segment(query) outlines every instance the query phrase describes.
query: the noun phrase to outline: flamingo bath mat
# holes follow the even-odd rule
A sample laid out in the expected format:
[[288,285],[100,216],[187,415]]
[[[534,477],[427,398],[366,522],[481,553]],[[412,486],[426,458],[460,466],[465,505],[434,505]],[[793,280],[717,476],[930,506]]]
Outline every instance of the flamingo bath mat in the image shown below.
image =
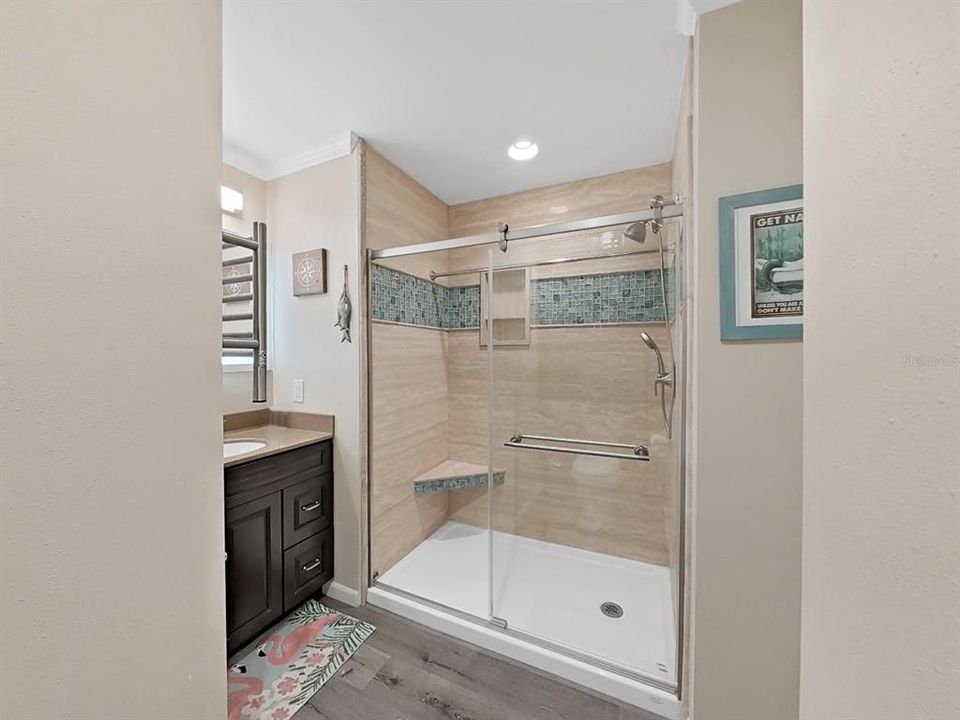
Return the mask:
[[315,693],[326,683],[374,631],[374,626],[329,608],[314,600],[310,600],[237,653],[230,661],[228,671],[228,720],[288,720]]

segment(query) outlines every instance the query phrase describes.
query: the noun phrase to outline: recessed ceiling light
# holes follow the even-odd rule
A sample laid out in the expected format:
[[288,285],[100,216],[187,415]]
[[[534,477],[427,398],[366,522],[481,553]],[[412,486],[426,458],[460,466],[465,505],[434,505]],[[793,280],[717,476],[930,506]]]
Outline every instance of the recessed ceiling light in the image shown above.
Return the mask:
[[537,155],[539,150],[537,145],[531,141],[526,139],[521,139],[514,142],[508,149],[508,155],[513,159],[519,161],[524,161],[532,159]]

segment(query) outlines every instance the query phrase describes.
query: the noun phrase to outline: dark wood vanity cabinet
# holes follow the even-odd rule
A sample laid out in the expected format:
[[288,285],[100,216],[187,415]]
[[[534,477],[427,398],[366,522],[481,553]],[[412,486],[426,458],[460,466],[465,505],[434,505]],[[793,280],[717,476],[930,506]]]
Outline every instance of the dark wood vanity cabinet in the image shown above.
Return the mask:
[[324,441],[224,469],[225,515],[227,647],[230,654],[298,605],[319,592],[324,583],[333,578],[333,486],[332,441]]

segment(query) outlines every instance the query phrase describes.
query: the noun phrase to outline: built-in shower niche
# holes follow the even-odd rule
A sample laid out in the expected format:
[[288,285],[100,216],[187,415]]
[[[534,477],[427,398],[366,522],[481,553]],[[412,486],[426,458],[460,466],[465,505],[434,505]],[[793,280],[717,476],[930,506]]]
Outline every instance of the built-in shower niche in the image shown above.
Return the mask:
[[491,326],[494,346],[509,345],[530,345],[530,269],[526,268],[493,270],[493,301],[492,314],[489,287],[489,274],[485,273],[480,276],[480,346],[487,346]]

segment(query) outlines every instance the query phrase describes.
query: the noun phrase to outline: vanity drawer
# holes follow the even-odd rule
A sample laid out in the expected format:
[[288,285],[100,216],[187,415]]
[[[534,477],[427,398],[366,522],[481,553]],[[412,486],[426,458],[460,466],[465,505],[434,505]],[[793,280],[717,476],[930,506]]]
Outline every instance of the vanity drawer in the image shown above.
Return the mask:
[[224,487],[227,506],[238,505],[295,484],[309,478],[314,478],[333,471],[333,441],[327,440],[226,468],[224,472]]
[[330,527],[283,552],[284,576],[284,612],[289,612],[321,589],[323,584],[333,578],[333,528]]
[[333,475],[329,473],[322,476],[308,479],[283,489],[283,548],[287,549],[332,524],[333,520]]

